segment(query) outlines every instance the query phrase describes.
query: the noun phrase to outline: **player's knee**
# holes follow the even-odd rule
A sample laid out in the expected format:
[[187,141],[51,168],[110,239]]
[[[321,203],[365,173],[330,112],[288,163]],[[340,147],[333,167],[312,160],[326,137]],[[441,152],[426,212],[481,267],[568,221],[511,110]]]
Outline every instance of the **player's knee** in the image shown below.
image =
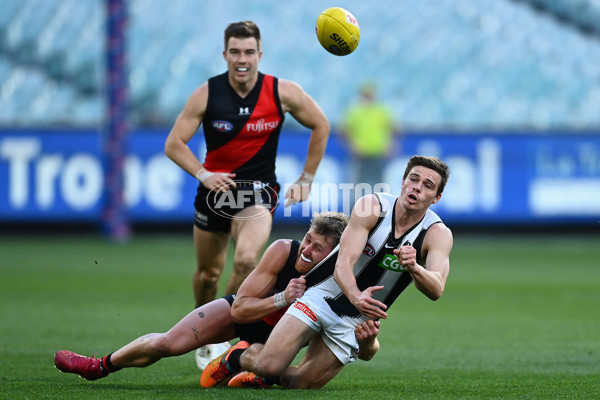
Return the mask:
[[165,334],[162,334],[155,336],[150,339],[150,346],[153,353],[157,356],[161,357],[161,358],[170,356],[175,355],[173,347],[173,342],[169,335]]
[[278,365],[277,360],[269,359],[264,357],[260,357],[260,358],[256,360],[254,367],[254,371],[257,375],[262,376],[274,378],[275,377],[279,377],[283,372],[286,366],[282,366]]
[[221,276],[221,272],[219,269],[211,268],[198,268],[197,275],[201,284],[205,286],[209,286],[218,284]]
[[260,343],[254,343],[247,349],[243,352],[241,356],[239,361],[241,366],[243,370],[254,371],[255,369],[255,365],[256,361],[259,357],[264,345]]
[[236,255],[234,262],[234,273],[243,276],[247,276],[253,270],[256,265],[258,256],[253,252],[244,252]]

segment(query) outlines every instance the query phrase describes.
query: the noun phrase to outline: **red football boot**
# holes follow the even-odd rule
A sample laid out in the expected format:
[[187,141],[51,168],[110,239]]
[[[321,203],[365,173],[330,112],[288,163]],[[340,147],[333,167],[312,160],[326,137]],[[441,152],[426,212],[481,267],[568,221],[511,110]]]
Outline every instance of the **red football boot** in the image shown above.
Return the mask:
[[93,381],[107,376],[109,373],[102,368],[101,359],[96,359],[94,356],[90,357],[82,356],[70,351],[64,350],[60,350],[54,356],[54,365],[61,371],[67,373],[73,373],[79,375],[87,380]]

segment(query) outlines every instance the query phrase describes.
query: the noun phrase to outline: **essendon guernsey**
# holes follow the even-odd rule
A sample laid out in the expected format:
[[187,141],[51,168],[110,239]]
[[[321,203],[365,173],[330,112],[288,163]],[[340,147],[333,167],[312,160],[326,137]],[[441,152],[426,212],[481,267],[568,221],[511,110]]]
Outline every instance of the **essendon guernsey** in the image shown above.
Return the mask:
[[276,182],[275,161],[279,137],[284,118],[278,93],[278,79],[273,76],[259,73],[257,83],[251,92],[244,98],[240,97],[231,86],[228,80],[228,72],[208,79],[209,91],[208,102],[203,124],[207,150],[204,166],[210,172],[229,172],[236,173],[235,180],[247,180],[267,182]]

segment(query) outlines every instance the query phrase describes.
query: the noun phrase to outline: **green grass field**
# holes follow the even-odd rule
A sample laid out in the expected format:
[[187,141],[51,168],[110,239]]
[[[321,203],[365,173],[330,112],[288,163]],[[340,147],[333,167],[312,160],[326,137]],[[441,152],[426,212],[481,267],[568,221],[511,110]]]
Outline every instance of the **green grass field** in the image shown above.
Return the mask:
[[88,355],[103,356],[144,333],[167,330],[193,307],[191,276],[194,266],[191,235],[138,235],[128,244],[115,244],[96,237],[55,235],[16,237],[4,234],[0,239],[0,398],[13,399],[266,399],[359,399],[591,399],[600,397],[600,237],[591,235],[567,237],[456,235],[450,277],[443,298],[434,303],[411,287],[394,303],[388,319],[382,323],[381,350],[371,362],[358,361],[348,366],[321,391],[200,389],[193,354],[163,360],[145,369],[129,369],[92,383],[70,374],[63,374],[53,367],[53,352],[64,348]]

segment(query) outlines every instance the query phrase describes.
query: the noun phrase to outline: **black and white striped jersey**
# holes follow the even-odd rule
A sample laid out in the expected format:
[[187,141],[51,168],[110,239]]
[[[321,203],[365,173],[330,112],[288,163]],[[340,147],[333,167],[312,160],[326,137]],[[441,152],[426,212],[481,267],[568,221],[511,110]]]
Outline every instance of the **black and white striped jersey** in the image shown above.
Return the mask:
[[[358,288],[362,291],[371,286],[384,286],[384,289],[373,293],[373,297],[389,307],[402,292],[407,287],[412,283],[412,276],[399,263],[397,258],[392,251],[402,245],[411,245],[417,250],[417,260],[421,260],[421,248],[426,233],[430,226],[436,223],[443,222],[435,212],[428,210],[422,220],[398,238],[394,238],[395,226],[395,203],[398,197],[387,193],[376,193],[380,203],[382,212],[376,224],[370,231],[367,242],[362,254],[354,266],[354,272]],[[308,290],[321,290],[325,299],[333,311],[339,316],[360,317],[360,313],[350,302],[334,279],[333,274],[339,249],[339,244],[326,259],[325,259],[306,276]]]

